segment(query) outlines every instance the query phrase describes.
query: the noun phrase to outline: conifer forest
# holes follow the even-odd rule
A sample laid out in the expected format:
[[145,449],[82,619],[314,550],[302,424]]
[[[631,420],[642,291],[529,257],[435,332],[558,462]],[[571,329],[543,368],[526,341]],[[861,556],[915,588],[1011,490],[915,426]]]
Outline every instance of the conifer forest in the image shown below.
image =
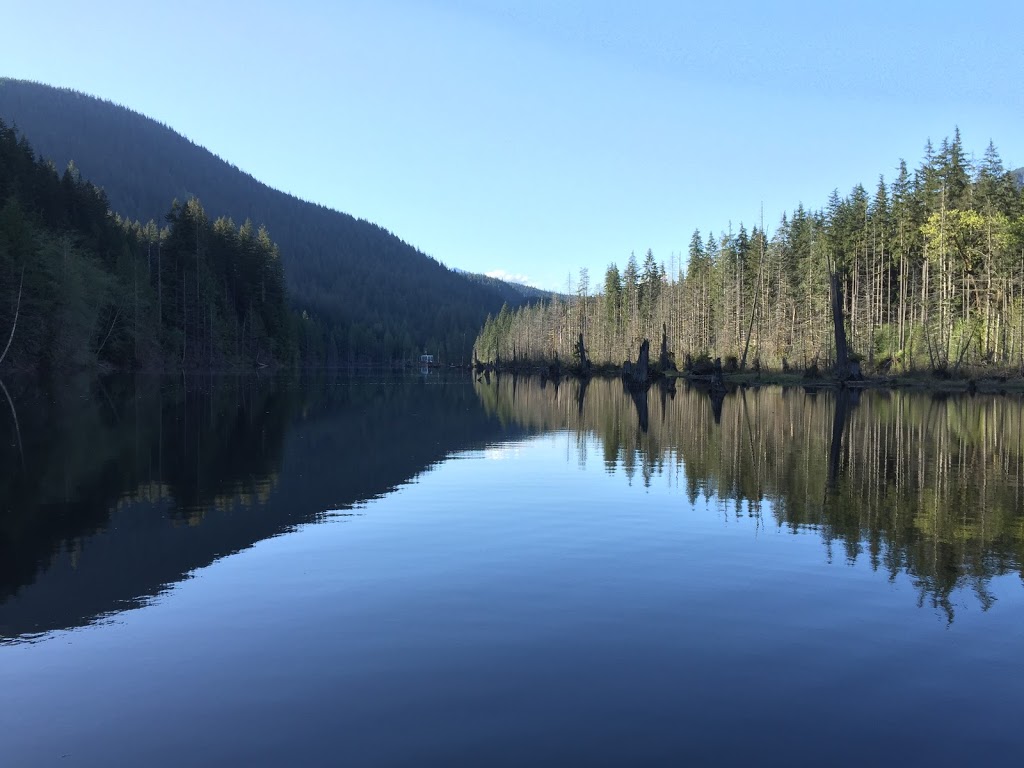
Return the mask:
[[488,318],[475,343],[475,355],[483,362],[578,363],[577,339],[582,333],[588,358],[594,364],[616,366],[635,356],[641,339],[660,340],[663,332],[680,368],[686,359],[721,358],[726,369],[823,369],[835,363],[836,350],[830,306],[832,277],[836,277],[850,350],[866,372],[927,370],[941,374],[982,366],[1005,370],[1024,370],[1024,196],[1017,176],[1006,169],[992,142],[977,161],[967,154],[958,130],[937,149],[928,141],[920,164],[913,170],[902,160],[892,181],[880,176],[872,191],[859,184],[843,197],[835,190],[822,208],[810,209],[798,204],[770,233],[762,223],[748,229],[743,223],[719,233],[694,231],[685,255],[660,262],[649,249],[641,260],[631,253],[623,268],[613,262],[596,282],[584,268],[570,284],[571,294],[543,303],[503,311]]
[[42,372],[76,368],[189,370],[292,363],[296,357],[295,324],[288,310],[279,251],[266,229],[224,218],[210,220],[198,199],[169,202],[165,222],[131,222],[111,213],[105,195],[70,166],[62,173],[36,155],[28,141],[0,121],[0,325],[5,335],[2,361],[11,369]]

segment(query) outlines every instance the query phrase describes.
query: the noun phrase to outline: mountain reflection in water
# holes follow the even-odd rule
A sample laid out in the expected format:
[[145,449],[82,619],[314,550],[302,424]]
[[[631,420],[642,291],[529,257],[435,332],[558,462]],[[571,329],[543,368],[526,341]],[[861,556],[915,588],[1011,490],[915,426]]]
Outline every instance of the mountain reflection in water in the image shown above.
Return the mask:
[[968,589],[985,609],[995,600],[988,586],[996,575],[1020,572],[1024,545],[1024,411],[1019,397],[804,390],[775,388],[741,389],[717,398],[687,385],[629,393],[618,380],[558,381],[503,375],[480,381],[438,379],[387,381],[337,376],[299,383],[246,377],[180,378],[142,377],[75,381],[49,391],[11,385],[21,435],[5,420],[0,459],[7,468],[0,482],[0,639],[29,639],[52,630],[80,626],[145,603],[205,565],[273,536],[387,493],[454,453],[536,433],[567,430],[575,434],[579,462],[585,462],[590,435],[598,438],[607,472],[622,471],[629,482],[647,486],[661,476],[680,478],[691,504],[701,495],[714,499],[730,514],[797,531],[817,530],[829,558],[868,559],[874,570],[911,576],[921,602],[955,619],[954,593]]
[[0,480],[0,641],[87,624],[121,610],[138,607],[200,567],[290,529],[389,492],[453,452],[521,432],[504,428],[482,411],[468,383],[338,375],[300,382],[251,377],[146,377],[78,380],[45,392],[10,386],[23,443],[19,445],[12,422],[0,421],[0,460],[8,469]]
[[503,375],[479,381],[430,373],[423,380],[341,375],[298,381],[247,377],[110,379],[63,383],[47,391],[6,381],[18,418],[0,424],[0,709],[5,715],[4,765],[634,765],[831,765],[1012,763],[1022,750],[1016,722],[1021,706],[1022,608],[1021,401],[1011,398],[756,389],[710,394],[685,386],[629,392],[619,380],[553,381]]

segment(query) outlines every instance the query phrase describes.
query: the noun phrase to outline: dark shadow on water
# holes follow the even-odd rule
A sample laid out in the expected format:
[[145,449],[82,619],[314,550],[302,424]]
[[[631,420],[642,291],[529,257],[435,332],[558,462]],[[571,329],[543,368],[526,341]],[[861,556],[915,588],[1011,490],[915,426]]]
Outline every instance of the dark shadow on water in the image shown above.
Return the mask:
[[635,408],[639,428],[641,432],[647,433],[649,428],[649,414],[648,397],[649,385],[632,385],[624,384],[623,389],[631,398]]
[[836,393],[829,454],[828,475],[828,486],[830,490],[835,490],[839,479],[843,435],[846,425],[849,412],[859,403],[860,392],[842,388]]
[[75,380],[40,388],[33,382],[8,382],[24,439],[22,470],[13,422],[0,428],[0,460],[6,469],[0,478],[0,640],[86,624],[117,611],[139,606],[198,568],[325,514],[389,492],[453,453],[523,433],[516,425],[505,425],[485,412],[467,379],[427,381],[417,378],[383,381],[337,375],[305,382],[253,377],[135,377]]
[[588,377],[579,379],[577,395],[576,399],[577,403],[577,414],[582,417],[583,414],[586,392],[591,379]]

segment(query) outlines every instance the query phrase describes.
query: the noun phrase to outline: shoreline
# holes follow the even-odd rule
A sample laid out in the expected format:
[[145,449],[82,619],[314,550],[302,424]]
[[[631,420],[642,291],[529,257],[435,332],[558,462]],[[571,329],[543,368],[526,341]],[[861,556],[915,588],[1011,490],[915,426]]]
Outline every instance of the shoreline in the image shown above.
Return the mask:
[[[724,384],[735,387],[777,386],[816,389],[881,389],[893,391],[916,391],[954,394],[959,393],[978,393],[1008,395],[1024,393],[1024,377],[1018,369],[985,372],[964,371],[956,375],[938,376],[932,371],[918,371],[898,374],[868,375],[858,379],[842,380],[827,374],[816,377],[808,377],[799,373],[778,371],[723,372],[720,379]],[[622,366],[594,366],[587,372],[575,367],[541,363],[524,363],[510,364],[479,363],[470,367],[476,376],[485,373],[545,376],[549,378],[614,378],[625,376]],[[710,386],[716,379],[715,374],[699,374],[682,371],[670,371],[665,373],[655,372],[650,379],[651,383],[661,380],[669,382],[683,381],[698,386]]]

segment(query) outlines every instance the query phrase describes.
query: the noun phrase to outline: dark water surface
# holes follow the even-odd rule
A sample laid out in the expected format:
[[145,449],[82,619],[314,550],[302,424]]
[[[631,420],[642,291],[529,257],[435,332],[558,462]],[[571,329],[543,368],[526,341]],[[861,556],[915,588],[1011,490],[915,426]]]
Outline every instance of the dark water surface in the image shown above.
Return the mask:
[[486,382],[430,376],[424,380],[341,377],[302,383],[230,378],[73,381],[48,392],[6,381],[18,422],[0,398],[0,765],[252,765],[1017,764],[1024,750],[1019,714],[1024,710],[1024,405],[1019,398],[752,389],[718,398],[684,387],[631,396],[618,381],[550,382],[506,376]]

